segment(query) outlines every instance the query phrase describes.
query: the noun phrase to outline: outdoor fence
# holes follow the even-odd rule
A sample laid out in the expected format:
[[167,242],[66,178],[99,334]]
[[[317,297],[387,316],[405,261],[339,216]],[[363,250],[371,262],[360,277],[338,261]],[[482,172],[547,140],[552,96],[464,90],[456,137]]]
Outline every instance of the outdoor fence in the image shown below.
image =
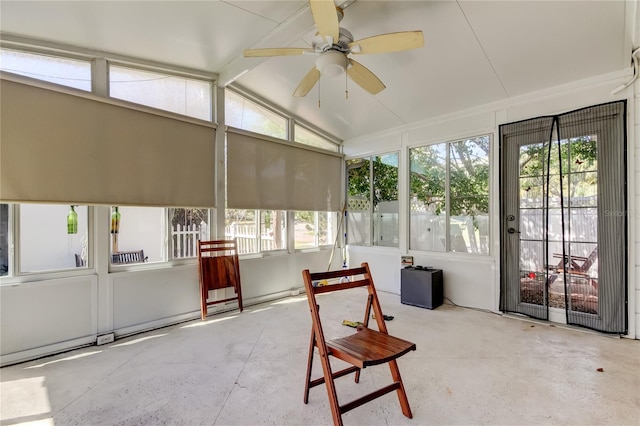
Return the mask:
[[257,231],[256,223],[234,223],[226,227],[225,228],[225,238],[231,239],[235,238],[237,239],[238,251],[239,254],[250,253],[256,253],[262,251],[266,251],[273,250],[275,247],[273,236],[269,235],[267,230],[264,231],[260,237],[261,247],[258,246]]
[[[173,259],[197,257],[197,242],[201,239],[209,239],[208,225],[203,221],[200,226],[195,224],[187,225],[176,224],[172,229],[171,236],[173,244]],[[257,229],[255,223],[243,224],[234,223],[225,228],[225,238],[232,239],[236,238],[237,240],[239,254],[273,250],[275,245],[273,236],[268,234],[268,229],[260,236],[260,246],[258,246]]]
[[199,226],[194,223],[190,225],[185,225],[177,224],[173,226],[171,236],[173,243],[173,259],[196,257],[197,255],[197,243],[201,238],[201,234],[205,239],[208,234],[208,225],[203,221],[200,226]]

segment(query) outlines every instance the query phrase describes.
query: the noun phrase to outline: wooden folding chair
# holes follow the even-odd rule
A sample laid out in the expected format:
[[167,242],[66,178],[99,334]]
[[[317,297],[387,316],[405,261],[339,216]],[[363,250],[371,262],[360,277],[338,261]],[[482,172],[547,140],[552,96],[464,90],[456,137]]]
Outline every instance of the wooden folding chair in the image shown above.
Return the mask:
[[[403,413],[406,417],[413,418],[397,364],[395,359],[417,348],[414,343],[394,337],[388,334],[371,274],[367,263],[362,263],[361,268],[356,268],[318,273],[310,273],[308,269],[302,272],[312,319],[312,329],[309,350],[304,399],[304,404],[308,403],[309,392],[310,388],[326,383],[334,424],[342,425],[342,414],[395,390]],[[344,337],[326,341],[321,322],[316,295],[331,292],[355,288],[357,287],[367,287],[368,294],[363,323],[354,334]],[[383,363],[389,363],[393,383],[348,403],[339,405],[334,379],[355,372],[355,382],[358,383],[361,369]],[[318,350],[323,371],[323,377],[311,380],[311,373],[315,346]],[[345,361],[352,366],[336,372],[332,372],[329,355]],[[372,307],[377,325],[378,331],[368,328],[369,319]],[[331,282],[339,280],[336,284]]]
[[[208,313],[208,306],[234,300],[238,301],[239,309],[242,313],[243,308],[239,267],[239,260],[237,250],[237,243],[235,240],[228,240],[198,241],[198,247],[199,279],[201,294],[201,316],[204,321]],[[222,300],[209,301],[209,291],[233,287],[236,294],[236,297],[226,298]]]

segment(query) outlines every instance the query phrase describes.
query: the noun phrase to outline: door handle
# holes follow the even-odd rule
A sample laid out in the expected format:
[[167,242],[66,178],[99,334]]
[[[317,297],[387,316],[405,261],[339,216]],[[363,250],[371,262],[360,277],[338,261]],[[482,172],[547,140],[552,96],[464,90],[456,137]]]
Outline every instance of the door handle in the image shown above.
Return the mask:
[[507,232],[511,234],[518,233],[519,235],[520,231],[517,231],[513,228],[508,228]]

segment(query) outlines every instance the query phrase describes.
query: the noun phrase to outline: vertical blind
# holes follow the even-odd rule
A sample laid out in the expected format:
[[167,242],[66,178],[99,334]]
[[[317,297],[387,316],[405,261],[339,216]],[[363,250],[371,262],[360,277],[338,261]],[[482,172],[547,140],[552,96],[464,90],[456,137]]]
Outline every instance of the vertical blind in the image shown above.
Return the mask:
[[342,192],[341,180],[342,164],[342,155],[296,144],[286,141],[230,127],[227,131],[227,204],[228,208],[278,210],[323,211],[341,211],[340,203]]
[[215,124],[132,105],[128,103],[46,86],[45,84],[30,85],[4,75],[0,81],[0,120],[2,124],[0,135],[0,199],[5,202],[44,202],[72,204],[102,204],[117,205],[215,207]]

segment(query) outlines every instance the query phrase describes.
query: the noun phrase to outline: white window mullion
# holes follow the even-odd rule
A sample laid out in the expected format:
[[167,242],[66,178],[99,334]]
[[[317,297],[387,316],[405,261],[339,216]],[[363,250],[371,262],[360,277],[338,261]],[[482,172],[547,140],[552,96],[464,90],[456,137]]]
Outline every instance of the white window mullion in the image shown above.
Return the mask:
[[451,252],[450,221],[450,157],[450,143],[446,143],[445,176],[445,243],[445,252]]

